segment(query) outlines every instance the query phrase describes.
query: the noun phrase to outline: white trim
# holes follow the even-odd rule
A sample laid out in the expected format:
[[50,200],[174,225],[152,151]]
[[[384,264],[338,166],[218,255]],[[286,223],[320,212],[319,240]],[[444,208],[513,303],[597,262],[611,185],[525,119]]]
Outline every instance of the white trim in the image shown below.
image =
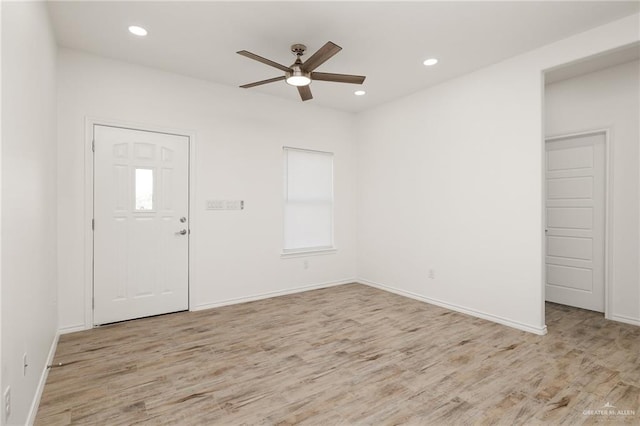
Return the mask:
[[[84,263],[85,301],[84,330],[93,328],[93,234],[92,230],[93,208],[93,152],[92,147],[94,126],[99,125],[183,136],[189,138],[189,249],[189,263],[188,267],[189,283],[189,306],[193,306],[195,299],[194,290],[195,286],[196,266],[193,260],[196,256],[195,249],[195,243],[197,232],[195,197],[196,191],[196,131],[172,128],[156,125],[88,116],[85,119],[85,138],[84,149],[85,153],[84,188]],[[79,331],[78,326],[71,326],[62,328],[66,330]]]
[[53,340],[42,372],[40,378],[36,391],[29,410],[26,422],[27,425],[33,425],[35,421],[41,397],[43,393],[48,375],[49,369],[47,366],[52,364],[54,359],[60,335],[60,333],[56,333]]
[[57,330],[60,335],[72,333],[86,330],[85,324],[76,324],[78,325],[68,326],[62,327]]
[[101,120],[94,120],[87,117],[85,120],[85,139],[84,143],[85,159],[84,182],[85,182],[84,193],[84,219],[83,223],[84,239],[84,256],[83,260],[84,268],[84,299],[85,303],[84,310],[84,326],[86,330],[92,328],[93,322],[93,311],[92,306],[93,290],[92,286],[93,276],[93,233],[92,229],[93,211],[93,133],[94,125],[99,123],[106,122]]
[[[544,138],[543,147],[545,154],[542,161],[543,169],[543,177],[546,176],[546,144],[547,142],[592,135],[604,134],[605,142],[605,207],[604,252],[604,317],[607,319],[613,319],[612,314],[613,287],[611,284],[613,281],[613,271],[611,267],[613,263],[613,246],[612,242],[613,232],[613,177],[613,145],[612,130],[613,126],[550,136]],[[543,226],[543,253],[542,264],[543,270],[546,270],[546,236],[544,232],[546,226],[546,222]],[[543,212],[546,205],[546,181],[542,188],[543,200]],[[543,279],[542,283],[543,291],[546,286],[546,278],[543,274]],[[546,296],[542,301],[543,308],[546,301]]]
[[541,188],[540,197],[541,231],[541,245],[540,249],[541,259],[541,285],[540,292],[541,296],[540,305],[540,322],[546,326],[546,283],[547,279],[546,274],[546,231],[547,227],[546,218],[546,141],[545,137],[546,131],[546,112],[545,108],[546,102],[546,71],[540,70],[541,81],[540,92],[541,96],[540,113],[541,118],[540,125],[540,133],[542,137],[542,143],[540,144],[541,154],[541,161],[540,165],[541,169],[540,182]]
[[540,327],[523,323],[473,309],[427,297],[414,293],[362,278],[358,278],[357,282],[363,284],[385,291],[386,291],[416,300],[441,307],[468,315],[511,327],[523,331],[533,333],[539,335],[545,335],[547,332],[547,326]]
[[609,319],[615,321],[633,325],[638,326],[640,326],[640,319],[626,316],[622,315],[612,314]]
[[220,307],[265,299],[313,290],[348,284],[358,281],[354,278],[342,279],[344,280],[326,282],[314,284],[288,289],[258,294],[256,295],[229,299],[217,302],[201,304],[193,307],[189,310],[193,311],[197,311]]
[[321,255],[334,254],[337,252],[337,248],[333,247],[331,248],[307,249],[284,251],[281,254],[281,258],[285,259],[290,258],[297,258],[301,257]]
[[284,147],[283,145],[283,150],[293,150],[303,152],[308,152],[320,154],[323,154],[334,157],[334,153],[329,151],[323,151],[305,148],[302,148],[290,146],[285,145]]

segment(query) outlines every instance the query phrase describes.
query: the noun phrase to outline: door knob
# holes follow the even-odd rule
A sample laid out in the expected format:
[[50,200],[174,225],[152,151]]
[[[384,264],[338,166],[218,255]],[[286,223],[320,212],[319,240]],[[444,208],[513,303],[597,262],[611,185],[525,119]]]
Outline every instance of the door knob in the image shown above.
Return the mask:
[[185,229],[183,229],[177,232],[176,233],[176,234],[183,235],[187,234],[187,230]]

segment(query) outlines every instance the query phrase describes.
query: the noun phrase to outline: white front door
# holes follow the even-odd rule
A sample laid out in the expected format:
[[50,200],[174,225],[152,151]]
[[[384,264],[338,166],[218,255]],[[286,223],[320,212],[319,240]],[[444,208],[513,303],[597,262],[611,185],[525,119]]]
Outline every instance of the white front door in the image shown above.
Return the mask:
[[94,125],[94,160],[94,325],[103,324],[188,309],[189,172],[189,137],[99,125]]
[[605,189],[605,133],[598,133],[546,141],[546,300],[553,302],[600,312],[604,312],[604,285]]

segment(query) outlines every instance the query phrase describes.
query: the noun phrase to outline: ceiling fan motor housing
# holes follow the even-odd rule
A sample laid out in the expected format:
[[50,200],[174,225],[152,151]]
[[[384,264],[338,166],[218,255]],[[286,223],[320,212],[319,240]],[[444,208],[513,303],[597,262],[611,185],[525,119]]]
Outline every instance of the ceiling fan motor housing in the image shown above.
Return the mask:
[[291,65],[290,70],[285,73],[286,79],[287,84],[294,86],[305,86],[311,83],[311,73],[303,71],[302,66],[303,64],[300,57],[306,48],[305,45],[297,44],[292,46],[291,51],[298,55],[295,62]]
[[311,83],[312,79],[311,78],[311,73],[302,71],[301,66],[297,63],[291,66],[291,71],[285,73],[286,77],[286,82],[291,85],[296,86],[305,86]]

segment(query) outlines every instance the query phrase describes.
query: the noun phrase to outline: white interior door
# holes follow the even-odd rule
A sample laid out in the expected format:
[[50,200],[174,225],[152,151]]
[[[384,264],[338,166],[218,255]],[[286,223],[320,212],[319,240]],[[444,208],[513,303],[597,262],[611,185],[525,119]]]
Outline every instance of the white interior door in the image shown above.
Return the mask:
[[94,324],[103,324],[188,309],[188,264],[189,216],[188,211],[189,189],[189,142],[188,137],[97,125],[94,129],[95,150],[94,163]]
[[546,141],[546,300],[553,302],[600,312],[604,312],[604,286],[605,188],[605,133],[600,133]]

